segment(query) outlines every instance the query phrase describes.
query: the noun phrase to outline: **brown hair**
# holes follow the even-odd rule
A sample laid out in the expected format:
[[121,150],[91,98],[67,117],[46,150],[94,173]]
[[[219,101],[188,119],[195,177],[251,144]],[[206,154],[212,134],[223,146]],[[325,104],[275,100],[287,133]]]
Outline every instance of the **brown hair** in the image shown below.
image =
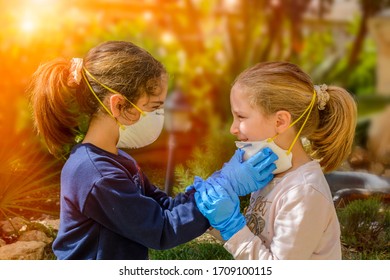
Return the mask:
[[[86,81],[82,78],[79,85],[75,86],[67,83],[70,72],[71,62],[67,59],[59,58],[41,65],[34,74],[29,90],[31,94],[31,100],[35,127],[44,138],[50,152],[57,156],[62,155],[65,144],[74,144],[80,117],[84,115],[91,116],[99,111],[105,112],[98,101],[87,87]],[[146,51],[130,42],[118,41],[108,41],[91,49],[83,59],[83,66],[101,83],[121,93],[134,103],[143,95],[149,96],[155,94],[157,88],[161,87],[161,79],[166,73],[164,66]],[[100,100],[104,102],[105,97],[111,93],[87,75],[88,81]]]
[[[257,64],[241,73],[234,82],[245,88],[249,94],[251,104],[258,107],[266,116],[275,113],[280,110],[285,110],[290,113],[293,121],[303,114],[306,108],[309,106],[314,94],[314,85],[309,75],[305,73],[296,65],[286,62],[268,62]],[[324,110],[319,110],[317,105],[314,106],[308,120],[303,129],[300,136],[308,139],[310,143],[310,154],[312,158],[318,160],[323,168],[324,172],[329,172],[337,168],[342,162],[350,154],[354,137],[357,118],[357,110],[355,100],[345,89],[335,86],[328,86],[327,92],[329,95],[329,99],[325,106]],[[305,117],[304,117],[296,123],[294,127],[297,131],[303,124]],[[318,102],[318,95],[315,104]]]

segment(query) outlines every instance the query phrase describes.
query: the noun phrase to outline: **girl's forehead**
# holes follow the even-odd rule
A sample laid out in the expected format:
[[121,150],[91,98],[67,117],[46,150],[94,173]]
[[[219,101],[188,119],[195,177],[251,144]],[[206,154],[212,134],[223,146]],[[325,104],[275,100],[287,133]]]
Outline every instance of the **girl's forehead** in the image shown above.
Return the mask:
[[244,87],[238,86],[234,86],[232,87],[230,97],[232,105],[234,104],[236,106],[250,106],[250,96],[248,91]]
[[254,91],[253,90],[252,88],[245,85],[239,84],[241,83],[237,83],[235,84],[234,84],[231,90],[231,92],[235,92],[233,93],[240,95],[242,97],[246,96],[245,97],[249,98],[250,94]]
[[236,84],[232,87],[231,92],[231,98],[238,99],[244,99],[243,96],[244,98],[247,94],[247,92],[244,87]]

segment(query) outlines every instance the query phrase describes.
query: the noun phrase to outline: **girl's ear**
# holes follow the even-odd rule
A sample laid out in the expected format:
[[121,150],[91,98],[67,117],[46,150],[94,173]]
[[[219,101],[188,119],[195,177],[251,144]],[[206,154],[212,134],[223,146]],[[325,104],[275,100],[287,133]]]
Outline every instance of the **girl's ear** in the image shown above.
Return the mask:
[[115,118],[119,117],[121,114],[122,107],[124,106],[126,101],[124,99],[120,94],[114,94],[110,96],[110,109],[112,113]]
[[288,111],[282,110],[281,111],[277,111],[275,115],[276,117],[276,123],[275,128],[277,133],[280,134],[284,132],[284,131],[288,129],[291,122],[291,115]]

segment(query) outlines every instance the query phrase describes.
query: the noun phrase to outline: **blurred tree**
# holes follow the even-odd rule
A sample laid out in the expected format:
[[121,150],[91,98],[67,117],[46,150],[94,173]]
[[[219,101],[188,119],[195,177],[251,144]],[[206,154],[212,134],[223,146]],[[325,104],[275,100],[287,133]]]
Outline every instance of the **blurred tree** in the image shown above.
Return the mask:
[[[269,60],[271,51],[276,47],[278,53],[277,57],[282,58],[283,56],[283,50],[287,53],[284,57],[288,60],[297,60],[302,50],[304,38],[303,39],[302,28],[303,18],[311,1],[312,0],[300,0],[296,1],[290,0],[285,1],[275,0],[268,0],[266,6],[270,8],[270,13],[267,22],[268,43],[266,45],[259,61]],[[286,35],[282,32],[286,24],[289,28],[289,32],[290,44],[284,49],[283,39]]]
[[[230,109],[228,95],[231,83],[238,74],[253,63],[268,60],[299,60],[299,55],[302,50],[304,38],[301,25],[310,0],[288,1],[265,0],[259,1],[227,1],[223,0],[213,1],[172,1],[159,1],[159,10],[156,15],[158,28],[153,32],[169,31],[175,39],[179,50],[171,47],[168,52],[176,52],[185,62],[184,68],[177,68],[175,71],[177,82],[183,85],[184,89],[193,99],[196,113],[202,117],[211,115],[218,116],[225,120],[230,119]],[[174,11],[176,16],[171,16]]]
[[[370,40],[367,40],[368,30],[368,23],[369,19],[382,10],[390,7],[390,0],[379,0],[375,1],[365,0],[358,0],[357,2],[360,8],[360,15],[355,22],[350,25],[349,32],[352,39],[346,49],[347,51],[344,56],[339,59],[335,59],[329,62],[325,71],[322,71],[322,78],[331,82],[334,82],[345,87],[358,95],[364,94],[368,94],[372,95],[375,91],[375,70],[376,56],[375,47]],[[322,0],[327,2],[327,9],[333,5],[336,5],[334,0]],[[332,8],[338,8],[336,6]]]
[[368,31],[368,20],[380,11],[386,8],[390,7],[390,0],[378,0],[374,1],[370,0],[359,0],[360,5],[362,13],[360,21],[358,30],[353,44],[352,45],[352,49],[349,55],[346,71],[346,73],[350,73],[351,71],[356,65],[360,61],[359,56],[360,56],[364,41]]

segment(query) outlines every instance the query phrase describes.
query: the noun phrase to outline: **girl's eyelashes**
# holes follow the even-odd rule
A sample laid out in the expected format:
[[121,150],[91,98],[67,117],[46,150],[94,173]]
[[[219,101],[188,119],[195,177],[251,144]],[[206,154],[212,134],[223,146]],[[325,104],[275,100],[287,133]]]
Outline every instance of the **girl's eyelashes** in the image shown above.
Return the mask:
[[146,110],[149,111],[153,111],[159,109],[164,108],[164,104],[155,104],[157,105],[147,106],[146,105]]
[[146,110],[146,111],[151,112],[152,112],[159,109],[164,108],[161,106],[155,106],[151,107],[147,109]]
[[243,120],[247,118],[246,116],[238,112],[234,111],[232,111],[232,114],[234,119]]

